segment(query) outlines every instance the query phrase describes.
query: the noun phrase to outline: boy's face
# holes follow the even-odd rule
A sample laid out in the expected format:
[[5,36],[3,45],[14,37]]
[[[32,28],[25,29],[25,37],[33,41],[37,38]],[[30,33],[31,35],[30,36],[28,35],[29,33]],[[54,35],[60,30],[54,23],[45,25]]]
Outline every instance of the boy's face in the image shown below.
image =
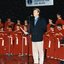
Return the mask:
[[20,24],[20,21],[18,19],[17,24]]
[[12,28],[8,28],[8,31],[12,31]]
[[34,17],[39,16],[39,12],[36,10],[34,10],[33,13]]
[[27,25],[27,20],[26,21],[25,19],[24,24]]
[[17,23],[20,23],[20,20],[17,20]]
[[52,20],[50,19],[49,18],[49,23],[52,24]]
[[10,17],[8,20],[9,21],[11,21]]
[[58,19],[61,18],[61,17],[62,16],[57,14],[57,17]]
[[53,31],[54,31],[54,28],[50,27],[50,30]]
[[18,26],[15,28],[18,30],[20,30],[20,27]]
[[1,28],[0,31],[3,31],[3,28]]
[[58,31],[59,30],[62,30],[62,27],[61,26],[57,26]]

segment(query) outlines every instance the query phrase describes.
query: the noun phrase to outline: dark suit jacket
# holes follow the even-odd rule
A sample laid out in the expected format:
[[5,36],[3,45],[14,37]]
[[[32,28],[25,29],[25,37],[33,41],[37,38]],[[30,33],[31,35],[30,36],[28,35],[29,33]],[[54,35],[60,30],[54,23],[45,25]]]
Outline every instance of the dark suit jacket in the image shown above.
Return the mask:
[[32,18],[32,20],[30,22],[30,32],[32,35],[32,40],[33,42],[42,41],[43,39],[43,34],[45,33],[47,24],[44,18],[38,18],[38,20],[36,24],[36,26],[34,26],[34,18]]

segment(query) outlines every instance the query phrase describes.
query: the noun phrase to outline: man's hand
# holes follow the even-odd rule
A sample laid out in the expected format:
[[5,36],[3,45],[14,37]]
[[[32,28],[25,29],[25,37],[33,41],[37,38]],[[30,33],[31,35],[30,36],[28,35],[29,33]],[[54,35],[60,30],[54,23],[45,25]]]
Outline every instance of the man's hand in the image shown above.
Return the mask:
[[24,32],[25,36],[26,35],[30,34],[28,32]]
[[26,36],[27,35],[29,34],[29,33],[25,31],[21,26],[20,28]]

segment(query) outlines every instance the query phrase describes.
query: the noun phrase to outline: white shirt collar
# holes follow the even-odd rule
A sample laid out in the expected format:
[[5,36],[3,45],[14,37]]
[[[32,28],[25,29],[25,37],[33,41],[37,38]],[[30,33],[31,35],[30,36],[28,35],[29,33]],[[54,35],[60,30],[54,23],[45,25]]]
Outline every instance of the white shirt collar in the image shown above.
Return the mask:
[[40,16],[35,16],[35,19],[38,19],[39,17]]

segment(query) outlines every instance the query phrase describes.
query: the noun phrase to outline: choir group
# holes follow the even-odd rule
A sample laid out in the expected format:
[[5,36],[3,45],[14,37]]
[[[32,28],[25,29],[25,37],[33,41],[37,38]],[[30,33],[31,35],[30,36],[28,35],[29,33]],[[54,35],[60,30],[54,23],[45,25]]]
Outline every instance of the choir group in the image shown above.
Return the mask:
[[[24,25],[23,24],[22,25],[20,20],[17,20],[17,23],[16,24],[15,23],[11,21],[11,19],[10,18],[7,18],[7,21],[5,23],[2,23],[1,19],[0,19],[0,53],[1,55],[8,55],[8,54],[11,54],[11,55],[14,54],[14,55],[23,55],[23,54],[26,54],[27,55],[28,54],[28,43],[29,43],[29,45],[31,46],[31,43],[29,43],[27,40],[28,38],[30,42],[32,41],[30,39],[28,35],[24,35],[24,32],[27,31],[27,27],[29,27],[27,26],[27,21],[25,20]],[[30,49],[31,50],[31,48]],[[28,42],[28,43],[27,43]],[[30,53],[30,52],[29,52]],[[32,53],[32,52],[31,52]]]
[[52,20],[53,19],[49,19],[49,24],[47,26],[47,31],[44,35],[44,49],[46,49],[47,53],[46,54],[47,58],[56,59],[63,61],[64,61],[64,53],[63,55],[64,51],[64,21],[59,13],[58,15],[57,13],[57,22],[56,20],[55,25]]
[[[32,54],[32,47],[31,40],[30,36],[24,34],[24,30],[26,32],[29,28],[29,27],[26,20],[25,19],[24,25],[22,25],[20,20],[17,20],[17,22],[15,25],[14,21],[13,23],[9,17],[5,23],[2,23],[1,18],[0,21],[0,54],[12,54],[17,55],[28,54],[28,53]],[[64,61],[64,53],[63,55],[64,51],[64,21],[59,13],[58,15],[57,13],[57,20],[55,24],[54,24],[52,19],[49,19],[49,23],[47,25],[47,30],[44,35],[43,37],[44,45],[44,49],[46,52],[46,56],[47,58],[56,59],[63,61]],[[28,50],[28,48],[29,49],[29,53]],[[28,47],[29,44],[29,48]]]

